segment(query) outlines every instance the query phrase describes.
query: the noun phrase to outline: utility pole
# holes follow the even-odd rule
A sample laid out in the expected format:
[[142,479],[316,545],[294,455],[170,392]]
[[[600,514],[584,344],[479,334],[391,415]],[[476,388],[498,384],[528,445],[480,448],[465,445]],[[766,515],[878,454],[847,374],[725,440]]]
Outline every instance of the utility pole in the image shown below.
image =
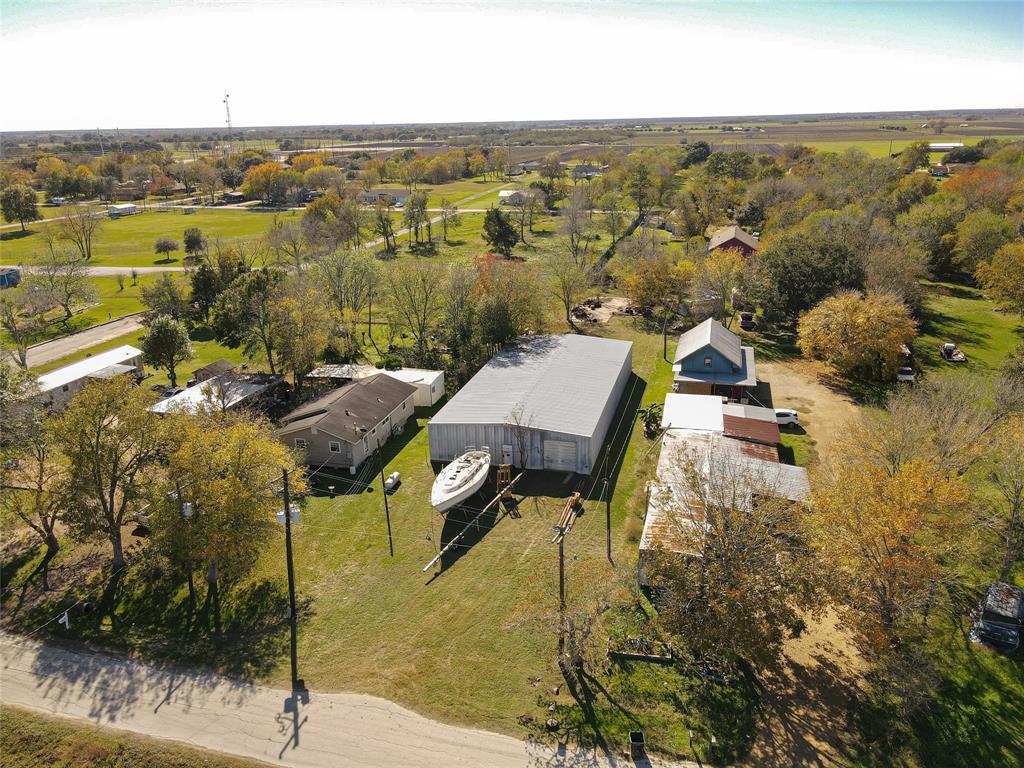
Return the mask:
[[297,616],[291,530],[291,522],[292,512],[289,493],[288,471],[283,469],[283,488],[284,518],[286,542],[286,554],[289,595],[290,643],[292,689],[296,691],[305,690],[304,681],[298,678],[297,643]]
[[229,94],[225,92],[223,100],[226,112],[227,138],[228,138],[226,148],[226,157],[230,157],[231,142],[232,136],[232,124],[229,101]]
[[388,500],[388,496],[385,483],[384,471],[380,445],[377,449],[383,496],[386,516],[390,556],[394,557],[392,534]]

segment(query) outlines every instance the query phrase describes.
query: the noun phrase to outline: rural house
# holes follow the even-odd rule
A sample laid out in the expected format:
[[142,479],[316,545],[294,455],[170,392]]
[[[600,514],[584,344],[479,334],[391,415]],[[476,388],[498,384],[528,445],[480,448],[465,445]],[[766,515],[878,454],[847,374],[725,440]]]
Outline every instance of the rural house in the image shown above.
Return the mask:
[[303,451],[310,466],[326,466],[334,468],[348,468],[352,475],[363,461],[394,434],[399,434],[414,411],[415,386],[382,374],[351,382],[295,409],[282,419],[283,425],[274,433],[285,446]]
[[498,193],[499,205],[522,205],[527,199],[527,193],[523,190],[500,190]]
[[712,236],[708,246],[708,252],[721,248],[732,248],[741,251],[744,256],[748,256],[759,248],[759,239],[735,224],[718,229]]
[[201,383],[223,374],[235,372],[237,366],[226,359],[222,358],[195,370],[189,382],[189,386]]
[[752,347],[741,345],[739,337],[714,319],[710,318],[680,336],[673,359],[673,390],[678,393],[695,394],[710,394],[727,397],[731,400],[745,401],[750,390],[757,386],[754,351]]
[[347,364],[325,364],[311,371],[306,378],[312,380],[331,382],[336,386],[355,380],[381,374],[409,383],[416,387],[414,402],[415,407],[429,407],[437,403],[445,394],[444,371],[410,368],[403,368],[395,370],[380,369],[369,365]]
[[186,388],[171,396],[160,400],[148,409],[152,412],[161,414],[176,413],[195,415],[202,410],[208,412],[224,412],[241,408],[255,408],[261,401],[266,402],[272,392],[282,384],[285,379],[280,375],[257,373],[244,373],[240,374],[228,371],[203,380]]
[[512,464],[530,469],[543,469],[590,474],[598,462],[600,452],[631,374],[632,346],[630,342],[571,334],[521,337],[502,348],[428,423],[430,456],[433,461],[449,462],[472,446],[490,448],[492,464]]
[[374,190],[360,192],[359,197],[360,202],[369,205],[374,205],[381,202],[397,207],[403,207],[409,197],[409,193],[404,190],[396,189],[378,189]]
[[649,568],[652,557],[668,554],[697,558],[704,513],[700,503],[690,490],[686,475],[688,468],[694,468],[709,479],[708,494],[720,493],[724,503],[737,503],[753,510],[761,498],[775,497],[801,503],[809,498],[810,488],[806,469],[780,462],[778,452],[780,438],[774,410],[723,403],[720,397],[708,395],[682,395],[669,393],[665,399],[662,426],[664,432],[655,478],[647,487],[647,505],[639,549],[638,579],[641,586],[650,587]]
[[100,353],[42,375],[38,378],[39,392],[52,408],[59,410],[66,406],[73,396],[83,389],[90,380],[106,379],[121,375],[131,375],[140,380],[143,374],[142,351],[129,345],[124,345],[113,349]]
[[601,168],[591,164],[583,163],[575,166],[572,170],[572,177],[573,181],[588,180],[601,176]]

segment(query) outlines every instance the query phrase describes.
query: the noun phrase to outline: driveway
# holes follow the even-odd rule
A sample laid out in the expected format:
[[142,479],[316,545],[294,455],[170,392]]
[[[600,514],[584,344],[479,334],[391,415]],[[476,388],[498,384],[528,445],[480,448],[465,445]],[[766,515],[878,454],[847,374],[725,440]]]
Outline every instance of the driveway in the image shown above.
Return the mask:
[[836,438],[841,435],[848,426],[860,418],[860,409],[851,398],[821,383],[816,364],[809,361],[795,359],[790,361],[773,361],[757,362],[758,378],[770,383],[774,408],[793,408],[799,412],[801,424],[814,441],[816,451],[822,460],[832,455]]
[[27,358],[29,368],[39,366],[116,338],[142,328],[141,320],[142,314],[130,315],[41,343],[29,348]]
[[427,768],[480,767],[497,768],[635,765],[631,762],[586,751],[537,745],[489,732],[451,726],[432,721],[388,701],[364,695],[311,693],[302,698],[286,691],[245,684],[208,673],[152,665],[93,652],[64,649],[0,633],[2,697],[4,703],[184,743],[207,749],[289,766],[333,768]]

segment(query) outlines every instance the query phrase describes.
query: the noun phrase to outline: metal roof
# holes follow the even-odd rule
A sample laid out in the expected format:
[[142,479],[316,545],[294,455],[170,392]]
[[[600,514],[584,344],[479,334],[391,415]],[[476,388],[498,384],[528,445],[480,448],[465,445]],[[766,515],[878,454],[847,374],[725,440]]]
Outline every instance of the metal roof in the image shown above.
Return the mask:
[[713,318],[709,318],[680,336],[673,362],[677,364],[695,352],[705,348],[709,345],[721,354],[735,367],[740,367],[743,363],[739,337],[728,330]]
[[283,417],[283,424],[275,434],[282,435],[313,426],[353,445],[416,391],[414,386],[382,374],[351,382],[309,403],[302,405]]
[[727,373],[703,372],[690,371],[682,372],[678,363],[673,366],[675,381],[701,382],[737,386],[756,386],[757,382],[754,349],[748,346],[742,346],[741,351],[743,358],[743,363],[739,370]]
[[722,398],[720,396],[668,393],[665,398],[661,427],[667,428],[722,432],[724,427]]
[[770,445],[779,445],[781,441],[780,431],[776,421],[769,422],[764,420],[746,418],[729,415],[723,415],[724,434],[729,437],[745,439]]
[[153,413],[182,413],[194,416],[203,407],[215,411],[231,409],[260,394],[283,381],[283,377],[279,375],[250,374],[238,375],[227,372],[186,388],[173,396],[160,400],[148,409]]
[[736,416],[748,419],[755,419],[777,423],[777,416],[774,409],[738,403],[725,403],[723,406],[723,414],[727,416]]
[[75,381],[94,375],[103,370],[112,366],[123,364],[132,359],[142,355],[142,351],[129,345],[125,345],[90,356],[84,359],[42,375],[38,379],[40,392],[44,393]]
[[520,337],[500,350],[431,420],[430,424],[499,424],[511,422],[517,411],[522,424],[537,429],[581,436],[593,435],[623,367],[631,357],[632,342],[571,334]]
[[730,225],[717,230],[710,239],[708,250],[713,250],[734,239],[738,240],[752,249],[756,250],[759,246],[759,240],[747,232],[737,225]]

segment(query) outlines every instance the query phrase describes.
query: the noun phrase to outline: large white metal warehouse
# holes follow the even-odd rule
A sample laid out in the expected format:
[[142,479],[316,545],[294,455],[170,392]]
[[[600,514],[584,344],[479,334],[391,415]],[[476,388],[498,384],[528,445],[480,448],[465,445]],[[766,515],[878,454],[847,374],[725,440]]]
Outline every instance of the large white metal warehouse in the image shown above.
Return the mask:
[[489,447],[492,464],[507,463],[532,469],[546,469],[590,474],[597,463],[602,446],[631,373],[631,342],[577,335],[523,336],[508,344],[485,365],[428,423],[430,455],[433,461],[450,461],[470,447]]

